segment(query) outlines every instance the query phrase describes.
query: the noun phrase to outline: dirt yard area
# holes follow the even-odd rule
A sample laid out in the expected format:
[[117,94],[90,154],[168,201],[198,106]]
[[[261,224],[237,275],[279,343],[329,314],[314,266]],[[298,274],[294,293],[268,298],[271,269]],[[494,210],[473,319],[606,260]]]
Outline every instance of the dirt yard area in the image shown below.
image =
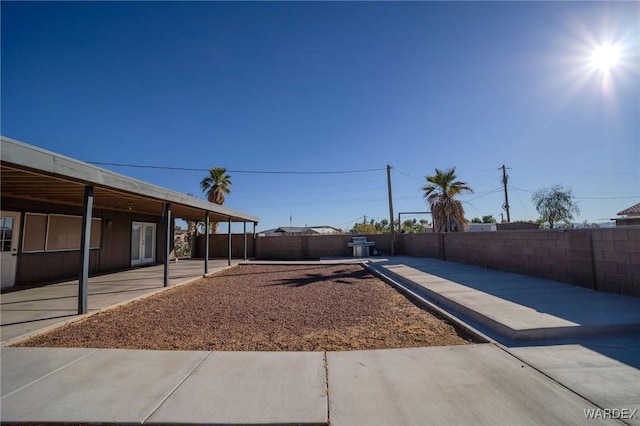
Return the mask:
[[469,344],[473,338],[445,321],[416,306],[392,288],[359,265],[241,265],[184,286],[173,288],[154,296],[94,315],[84,320],[32,339],[17,346],[115,348],[169,350],[272,351],[332,351]]

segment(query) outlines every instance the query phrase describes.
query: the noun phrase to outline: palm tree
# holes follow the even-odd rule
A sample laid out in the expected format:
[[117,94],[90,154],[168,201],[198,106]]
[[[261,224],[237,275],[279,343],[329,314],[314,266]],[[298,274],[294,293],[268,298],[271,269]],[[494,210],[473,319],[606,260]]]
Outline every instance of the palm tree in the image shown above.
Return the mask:
[[426,176],[426,180],[430,183],[421,188],[425,192],[424,196],[427,200],[431,208],[435,232],[458,232],[465,231],[467,227],[467,223],[464,217],[464,210],[460,201],[454,199],[455,196],[463,192],[473,192],[466,182],[458,181],[455,172],[455,167],[444,171],[436,168],[436,174],[431,176]]
[[223,205],[225,201],[224,193],[228,195],[231,193],[230,187],[232,184],[230,176],[226,174],[226,168],[216,167],[210,169],[207,176],[202,180],[200,184],[202,191],[206,193],[208,201],[219,205]]
[[[218,167],[214,167],[209,170],[207,177],[203,178],[200,184],[202,191],[206,193],[208,201],[219,205],[223,205],[225,201],[225,194],[228,195],[231,193],[230,186],[232,185],[231,178],[226,172],[226,168]],[[211,224],[214,234],[217,230],[218,222],[215,222]]]

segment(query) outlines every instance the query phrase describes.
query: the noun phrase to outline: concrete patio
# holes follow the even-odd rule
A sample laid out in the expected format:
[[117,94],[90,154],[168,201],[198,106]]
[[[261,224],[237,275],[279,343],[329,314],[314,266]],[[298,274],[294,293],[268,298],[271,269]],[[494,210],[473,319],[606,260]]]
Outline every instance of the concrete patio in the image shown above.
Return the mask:
[[[639,299],[621,295],[604,304],[594,320],[580,312],[611,296],[593,292],[575,299],[584,289],[554,282],[539,283],[536,279],[428,259],[400,257],[374,260],[378,268],[393,270],[394,278],[410,283],[413,289],[432,286],[431,292],[479,311],[478,315],[457,312],[445,303],[439,306],[466,322],[488,338],[490,343],[460,346],[341,352],[255,352],[153,351],[108,349],[1,347],[1,422],[41,422],[155,424],[291,424],[374,425],[534,424],[640,424],[640,367],[640,335],[633,332],[633,326],[619,328],[620,323],[633,324],[640,320]],[[3,333],[32,332],[52,321],[66,321],[76,307],[72,282],[58,285],[5,294],[2,301]],[[89,308],[94,309],[161,290],[161,270],[152,278],[143,278],[143,272],[153,273],[153,267],[103,277],[103,283],[90,284]],[[202,261],[171,266],[172,286],[202,276]],[[566,330],[564,322],[597,324],[577,334],[536,333],[536,314],[545,318],[539,328]],[[504,330],[514,329],[515,319],[523,323],[529,340],[512,340]],[[21,315],[23,324],[5,323],[5,307],[14,320]],[[549,292],[555,302],[545,302],[544,292]],[[502,324],[493,328],[483,318]],[[322,262],[341,262],[337,259]]]
[[[8,292],[1,296],[1,333],[2,345],[13,339],[78,319],[77,313],[78,279],[60,283]],[[163,290],[163,265],[153,265],[119,272],[90,277],[88,289],[88,314]],[[204,260],[187,260],[171,261],[169,267],[169,286],[181,285],[202,277],[204,273]],[[209,273],[214,273],[228,267],[228,260],[212,259],[209,263]],[[241,260],[232,260],[232,265],[239,264]]]

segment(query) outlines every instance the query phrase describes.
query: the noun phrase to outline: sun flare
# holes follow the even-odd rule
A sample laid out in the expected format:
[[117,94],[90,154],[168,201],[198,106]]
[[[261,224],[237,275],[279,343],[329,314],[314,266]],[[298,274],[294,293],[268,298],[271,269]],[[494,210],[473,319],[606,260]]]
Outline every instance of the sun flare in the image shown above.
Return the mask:
[[615,67],[619,61],[620,57],[620,49],[618,46],[612,45],[607,44],[596,47],[591,57],[591,65],[596,68],[602,71],[607,71]]

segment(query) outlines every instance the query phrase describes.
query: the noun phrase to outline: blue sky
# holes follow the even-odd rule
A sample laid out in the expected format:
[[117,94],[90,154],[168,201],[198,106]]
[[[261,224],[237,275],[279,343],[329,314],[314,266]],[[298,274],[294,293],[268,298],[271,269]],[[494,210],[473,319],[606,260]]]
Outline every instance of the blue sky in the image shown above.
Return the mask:
[[[223,2],[1,2],[2,10],[2,135],[85,161],[205,169],[219,165],[228,168],[234,185],[225,205],[260,216],[259,230],[288,225],[329,225],[348,229],[364,217],[380,220],[389,216],[385,165],[392,165],[394,212],[427,211],[420,188],[433,169],[455,167],[459,176],[477,192],[462,197],[468,219],[491,214],[499,220],[504,200],[499,166],[508,166],[511,220],[536,220],[538,215],[531,201],[532,191],[559,183],[572,189],[582,211],[576,221],[599,222],[640,201],[640,7],[639,2]],[[162,186],[204,198],[198,185],[205,172],[104,166],[109,169]],[[620,46],[620,62],[607,72],[590,68],[590,57],[595,47],[606,42]],[[355,173],[315,174],[244,173],[248,171],[298,172],[374,170]]]

